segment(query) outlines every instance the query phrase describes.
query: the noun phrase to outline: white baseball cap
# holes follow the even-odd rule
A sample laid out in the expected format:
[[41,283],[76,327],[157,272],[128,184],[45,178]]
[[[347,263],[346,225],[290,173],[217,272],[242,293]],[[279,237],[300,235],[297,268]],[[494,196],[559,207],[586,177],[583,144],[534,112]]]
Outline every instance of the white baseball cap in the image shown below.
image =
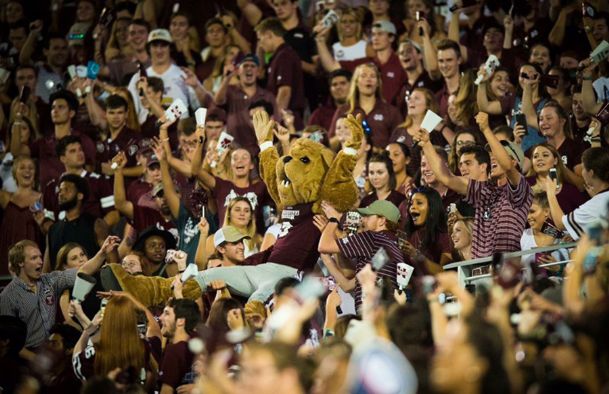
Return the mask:
[[162,41],[166,42],[170,44],[173,42],[170,32],[166,29],[155,29],[150,32],[148,36],[147,43],[150,43],[154,41]]

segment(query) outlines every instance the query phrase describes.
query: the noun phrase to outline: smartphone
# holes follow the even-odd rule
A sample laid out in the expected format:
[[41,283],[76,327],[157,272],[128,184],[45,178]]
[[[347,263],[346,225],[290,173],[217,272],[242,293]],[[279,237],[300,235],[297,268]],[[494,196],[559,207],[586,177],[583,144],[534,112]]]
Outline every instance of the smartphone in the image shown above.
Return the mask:
[[554,238],[559,239],[563,237],[564,233],[550,223],[548,222],[544,222],[540,231],[544,234],[552,236]]
[[329,28],[336,24],[337,23],[339,18],[337,13],[332,10],[329,10],[325,15],[322,20],[322,24],[325,28]]
[[528,135],[528,126],[526,120],[526,115],[521,113],[515,115],[515,123],[519,124],[523,126],[526,132],[525,136],[527,133]]
[[595,116],[596,119],[601,123],[602,127],[608,126],[609,122],[609,101],[608,101],[604,103],[604,104]]
[[22,103],[26,104],[30,96],[31,90],[28,86],[24,85],[25,86],[22,86],[19,97],[19,101]]
[[544,84],[548,87],[553,89],[557,89],[559,84],[559,76],[555,75],[543,75],[540,80]]
[[370,135],[372,134],[372,130],[367,121],[368,120],[364,120],[366,119],[362,120],[362,126],[366,135]]
[[[424,13],[420,11],[416,11],[416,20],[417,22],[424,18]],[[423,28],[419,27],[418,32],[420,36],[423,36],[424,34]]]

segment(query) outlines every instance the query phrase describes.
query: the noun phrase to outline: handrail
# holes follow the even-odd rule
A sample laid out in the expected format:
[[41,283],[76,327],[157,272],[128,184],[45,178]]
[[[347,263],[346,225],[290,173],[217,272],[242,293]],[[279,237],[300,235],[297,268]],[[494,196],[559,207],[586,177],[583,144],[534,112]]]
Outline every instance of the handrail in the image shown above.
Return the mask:
[[[568,243],[563,243],[544,247],[534,248],[523,251],[518,251],[514,252],[504,253],[504,258],[520,257],[521,256],[534,253],[540,253],[562,249],[569,249],[574,247],[578,244],[575,242]],[[492,256],[485,257],[457,262],[447,264],[442,267],[446,270],[490,262],[492,262]]]

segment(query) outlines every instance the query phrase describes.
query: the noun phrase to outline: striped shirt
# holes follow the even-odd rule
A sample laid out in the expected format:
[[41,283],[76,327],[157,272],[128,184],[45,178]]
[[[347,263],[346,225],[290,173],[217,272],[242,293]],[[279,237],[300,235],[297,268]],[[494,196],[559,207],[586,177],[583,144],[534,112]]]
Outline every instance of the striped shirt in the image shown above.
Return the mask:
[[609,190],[597,194],[588,201],[568,214],[563,216],[562,221],[569,234],[574,240],[578,240],[587,230],[587,227],[599,220],[599,218],[606,216],[608,212],[609,200]]
[[504,187],[488,181],[478,181],[470,180],[466,200],[470,204],[475,208],[475,214],[474,229],[472,237],[472,258],[488,257],[496,252],[510,252],[520,250],[520,239],[527,223],[527,215],[532,202],[532,196],[531,189],[525,178],[521,176],[518,185],[513,186],[508,182]]
[[18,277],[14,277],[12,281],[6,286],[0,295],[0,315],[8,315],[16,317],[25,322],[28,328],[25,346],[29,348],[39,346],[48,338],[50,330],[55,323],[58,301],[63,291],[73,286],[77,272],[77,268],[61,271],[56,271],[46,274],[42,274],[36,284],[37,288],[36,292],[31,291],[28,285]]
[[[396,267],[398,263],[404,262],[403,255],[397,244],[397,237],[389,231],[374,232],[370,231],[354,234],[354,235],[339,239],[337,243],[341,253],[350,260],[355,267],[357,274],[364,268],[366,264],[371,263],[371,259],[382,246],[389,257],[389,261],[377,272],[378,278],[386,277],[390,279],[394,287],[397,288],[397,281],[396,277],[397,273]],[[356,281],[355,294],[355,304],[356,310],[359,310],[361,303],[361,285]]]

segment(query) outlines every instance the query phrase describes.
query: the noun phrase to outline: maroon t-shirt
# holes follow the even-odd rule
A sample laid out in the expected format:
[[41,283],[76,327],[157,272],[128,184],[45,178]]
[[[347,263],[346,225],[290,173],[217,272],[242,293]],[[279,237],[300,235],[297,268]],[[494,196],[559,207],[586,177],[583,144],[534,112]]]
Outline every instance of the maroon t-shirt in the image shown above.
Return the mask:
[[318,249],[318,245],[321,234],[313,222],[312,202],[307,204],[301,204],[291,207],[285,207],[281,214],[281,229],[276,242],[271,248],[251,256],[245,260],[244,264],[249,265],[254,265],[269,262],[280,264],[292,267],[300,271],[308,272],[312,270],[319,256]]
[[[83,210],[95,217],[100,218],[106,213],[114,209],[114,197],[112,184],[109,177],[94,173],[84,171],[79,175],[87,181],[89,189],[89,197],[84,203]],[[57,195],[59,188],[59,178],[50,181],[45,187],[43,191],[43,206],[45,210],[45,214],[49,213],[53,213],[53,220],[58,220],[60,211]]]
[[248,108],[251,103],[262,100],[272,103],[275,113],[276,111],[275,95],[267,90],[257,87],[254,95],[249,96],[238,86],[229,85],[226,94],[226,103],[221,107],[225,109],[227,114],[226,127],[228,131],[235,139],[236,144],[247,149],[251,152],[258,152],[258,144],[250,117]]
[[330,129],[332,125],[332,121],[337,108],[336,107],[331,99],[325,104],[320,106],[314,110],[309,119],[308,125],[315,125],[323,127],[326,131]]
[[387,103],[393,104],[397,103],[398,96],[402,88],[407,82],[407,76],[402,66],[398,56],[395,52],[392,52],[387,62],[382,65],[378,60],[374,61],[377,65],[381,74],[382,88],[383,97]]
[[397,97],[395,104],[398,109],[404,118],[408,113],[408,107],[406,101],[406,97],[410,95],[415,88],[425,88],[430,90],[435,93],[442,88],[443,80],[432,80],[429,76],[427,72],[423,71],[415,81],[411,85],[406,78],[405,83]]
[[[364,120],[366,120],[372,131],[371,139],[374,147],[381,148],[385,148],[389,141],[391,135],[393,131],[402,121],[400,113],[394,106],[390,105],[377,98],[373,110],[367,114],[357,105],[353,112],[353,115],[361,114]],[[336,109],[332,122],[332,126],[327,137],[332,138],[335,134],[335,126],[338,118],[348,113],[350,105],[346,104]]]
[[246,197],[251,203],[256,220],[258,230],[264,229],[262,210],[263,205],[268,205],[270,198],[265,183],[261,181],[255,182],[251,182],[247,188],[241,188],[236,186],[231,182],[218,177],[214,177],[216,181],[216,186],[213,191],[214,196],[217,207],[219,227],[223,226],[226,210],[229,204],[232,199],[239,196]]
[[[586,202],[588,199],[586,195],[578,190],[575,186],[567,182],[563,182],[560,191],[556,196],[559,204],[564,213],[567,214],[571,212]],[[535,176],[531,176],[526,178],[529,185],[533,186],[536,184],[537,180]]]
[[581,159],[582,155],[586,148],[585,144],[581,142],[566,138],[559,148],[557,149],[560,155],[564,165],[573,171],[575,167],[581,163]]
[[192,366],[194,355],[190,352],[187,341],[182,341],[175,344],[168,342],[165,348],[160,366],[159,375],[159,386],[165,384],[171,387],[175,390],[179,386],[193,383],[196,375],[192,370]]
[[[303,72],[300,59],[297,53],[288,45],[284,43],[275,52],[267,68],[267,84],[266,89],[276,96],[280,87],[287,86],[291,86],[291,96],[288,108],[293,111],[301,115],[305,107],[305,101],[303,77]],[[296,125],[297,129],[300,126]]]
[[[39,180],[41,185],[45,185],[53,179],[57,178],[65,171],[65,167],[60,161],[56,154],[56,144],[57,140],[54,134],[51,133],[33,142],[30,146],[31,156],[38,159],[39,175]],[[84,152],[87,165],[95,166],[96,151],[94,142],[86,135],[72,129],[71,134],[81,139],[81,145]]]
[[115,139],[113,140],[109,137],[103,141],[99,139],[96,143],[97,155],[97,162],[99,166],[103,163],[108,162],[121,151],[125,153],[127,160],[126,167],[133,167],[137,165],[136,155],[139,149],[139,143],[141,139],[141,134],[130,129],[125,126],[119,133]]

